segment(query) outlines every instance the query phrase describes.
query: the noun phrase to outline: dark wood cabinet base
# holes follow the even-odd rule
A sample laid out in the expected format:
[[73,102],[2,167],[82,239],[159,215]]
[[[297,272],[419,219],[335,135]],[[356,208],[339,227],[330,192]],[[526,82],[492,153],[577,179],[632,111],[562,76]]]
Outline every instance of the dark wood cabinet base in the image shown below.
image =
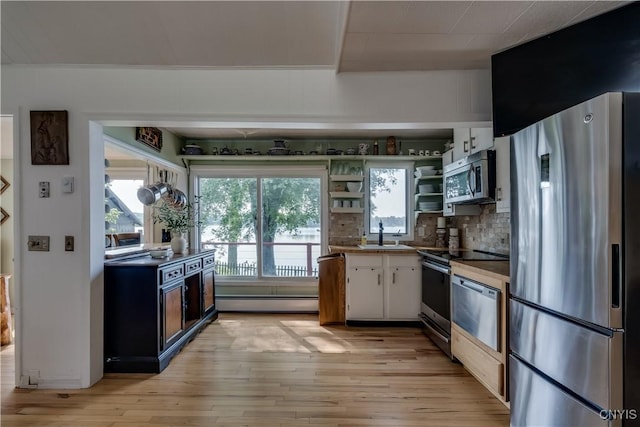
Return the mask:
[[182,349],[186,345],[198,335],[201,331],[218,318],[218,310],[213,310],[200,320],[177,341],[161,354],[156,357],[114,357],[106,359],[104,365],[104,373],[114,372],[123,373],[160,373],[166,368],[174,356],[178,354]]
[[105,262],[104,300],[104,372],[143,373],[158,373],[165,369],[175,355],[212,321],[219,317],[215,304],[214,251],[191,251],[187,254],[175,254],[168,258],[154,259],[147,256],[123,260],[114,260]]

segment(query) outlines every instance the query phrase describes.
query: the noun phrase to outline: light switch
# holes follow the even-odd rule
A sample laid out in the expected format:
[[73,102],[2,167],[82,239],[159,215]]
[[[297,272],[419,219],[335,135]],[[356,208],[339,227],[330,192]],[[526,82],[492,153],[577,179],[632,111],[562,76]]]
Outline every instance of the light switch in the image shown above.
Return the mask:
[[74,189],[74,177],[63,177],[62,186],[63,193],[73,193]]
[[74,251],[74,236],[70,235],[66,235],[65,238],[65,251]]

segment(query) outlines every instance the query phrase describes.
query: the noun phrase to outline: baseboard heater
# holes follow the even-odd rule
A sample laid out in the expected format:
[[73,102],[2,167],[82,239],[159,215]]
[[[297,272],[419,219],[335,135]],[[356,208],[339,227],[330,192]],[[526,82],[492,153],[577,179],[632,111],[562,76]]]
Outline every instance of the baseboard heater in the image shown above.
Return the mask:
[[275,296],[255,297],[233,296],[216,296],[216,307],[219,312],[256,312],[275,313],[279,312],[286,313],[318,313],[318,297],[291,297]]

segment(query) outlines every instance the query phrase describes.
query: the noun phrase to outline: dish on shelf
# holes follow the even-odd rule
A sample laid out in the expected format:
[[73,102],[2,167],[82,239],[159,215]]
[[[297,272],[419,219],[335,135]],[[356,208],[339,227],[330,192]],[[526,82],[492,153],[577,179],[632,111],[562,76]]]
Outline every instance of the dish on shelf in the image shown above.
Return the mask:
[[438,171],[434,169],[432,170],[426,170],[420,171],[422,170],[416,170],[414,174],[415,177],[419,178],[425,176],[434,176],[436,175]]
[[423,211],[432,210],[438,210],[442,209],[442,202],[419,202],[418,205],[419,209]]
[[360,192],[362,188],[363,183],[361,182],[347,182],[346,185],[349,192]]
[[421,184],[417,187],[419,188],[419,193],[423,194],[427,193],[431,193],[436,192],[436,186],[433,184]]
[[420,172],[435,170],[435,166],[431,165],[427,166],[422,166],[416,167],[416,170]]
[[272,147],[274,148],[270,148],[267,152],[268,155],[288,155],[290,150],[288,148],[276,147]]

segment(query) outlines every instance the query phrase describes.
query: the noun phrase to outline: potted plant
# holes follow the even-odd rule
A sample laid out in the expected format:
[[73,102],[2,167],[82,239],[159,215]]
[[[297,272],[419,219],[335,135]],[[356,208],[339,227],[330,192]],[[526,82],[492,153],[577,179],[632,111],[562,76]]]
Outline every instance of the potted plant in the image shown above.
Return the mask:
[[201,225],[203,222],[197,219],[198,207],[198,198],[192,203],[188,203],[183,207],[176,207],[172,204],[164,200],[159,206],[153,208],[154,210],[153,220],[154,224],[159,223],[163,223],[170,232],[172,237],[171,242],[171,248],[174,253],[185,253],[187,244],[185,237],[185,233]]

